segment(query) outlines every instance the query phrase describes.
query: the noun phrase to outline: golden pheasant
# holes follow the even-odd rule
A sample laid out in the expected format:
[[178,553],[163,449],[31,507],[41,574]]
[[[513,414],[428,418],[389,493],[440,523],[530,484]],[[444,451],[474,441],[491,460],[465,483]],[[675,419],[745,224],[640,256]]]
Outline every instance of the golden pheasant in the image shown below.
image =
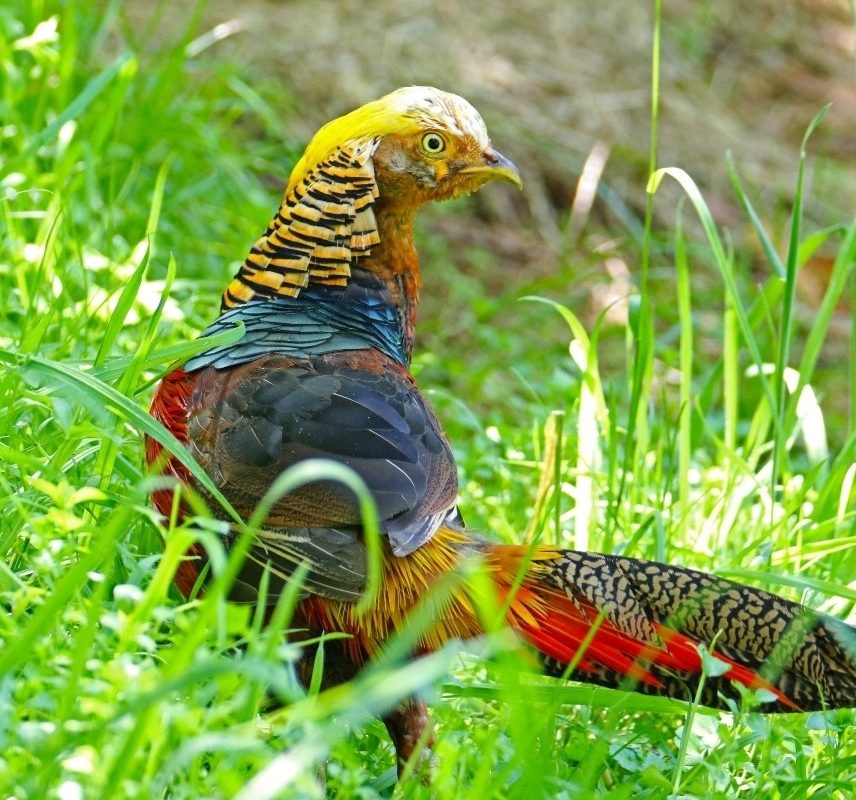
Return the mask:
[[[467,532],[458,513],[455,459],[437,417],[409,373],[421,276],[413,236],[413,217],[422,205],[475,191],[494,179],[521,185],[516,167],[493,148],[481,117],[465,99],[431,88],[402,88],[321,127],[293,170],[278,211],[222,295],[221,315],[202,336],[210,336],[243,322],[244,336],[237,343],[212,347],[164,377],[150,410],[188,449],[239,513],[247,519],[273,482],[290,466],[317,456],[344,464],[360,475],[376,501],[383,534],[382,584],[370,610],[361,616],[354,608],[366,585],[366,548],[357,501],[346,488],[330,480],[307,485],[276,501],[254,541],[232,596],[253,602],[262,573],[269,571],[268,603],[273,604],[299,563],[309,567],[295,622],[311,636],[330,630],[349,633],[327,656],[327,680],[343,681],[379,652],[433,585],[474,553],[481,557],[507,610],[507,624],[541,653],[545,672],[579,680],[687,699],[695,697],[703,667],[698,645],[708,645],[728,670],[705,680],[700,701],[713,707],[736,695],[733,683],[769,690],[768,711],[790,711],[856,705],[855,631],[846,625],[768,593],[690,570],[641,560],[560,549],[496,544]],[[476,637],[482,629],[464,585],[439,604],[435,622],[419,639],[417,650],[430,651],[452,638]],[[385,717],[401,765],[409,757],[428,720],[423,704],[411,699]],[[181,482],[194,482],[185,468],[151,439],[147,443],[147,460]],[[205,555],[199,550],[180,567],[175,582],[186,594],[197,579]],[[172,505],[171,491],[160,490],[153,500],[165,516]]]

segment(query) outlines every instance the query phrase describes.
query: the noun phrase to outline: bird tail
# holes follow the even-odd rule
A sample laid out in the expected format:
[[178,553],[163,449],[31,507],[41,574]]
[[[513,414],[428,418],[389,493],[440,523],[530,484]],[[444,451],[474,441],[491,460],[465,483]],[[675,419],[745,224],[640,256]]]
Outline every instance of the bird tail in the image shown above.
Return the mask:
[[[764,591],[695,571],[649,561],[568,550],[485,544],[484,552],[501,599],[508,603],[507,623],[540,652],[546,674],[608,686],[698,702],[711,707],[727,707],[727,698],[740,699],[735,683],[759,691],[762,711],[797,711],[856,706],[856,628]],[[717,660],[704,658],[704,649]]]

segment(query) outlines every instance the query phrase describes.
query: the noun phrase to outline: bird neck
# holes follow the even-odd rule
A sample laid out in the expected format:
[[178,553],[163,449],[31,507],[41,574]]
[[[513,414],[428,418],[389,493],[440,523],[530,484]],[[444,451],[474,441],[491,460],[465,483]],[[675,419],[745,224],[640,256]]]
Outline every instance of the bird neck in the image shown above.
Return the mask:
[[418,304],[422,281],[419,260],[414,241],[413,226],[414,210],[384,200],[382,193],[375,205],[379,242],[368,255],[362,258],[352,267],[372,274],[382,282],[387,290],[393,306],[401,319],[406,353],[409,361],[412,354]]
[[409,364],[408,344],[405,340],[403,319],[385,283],[371,273],[356,268],[344,287],[311,286],[303,290],[298,297],[257,298],[228,310],[206,329],[202,336],[214,340],[235,329],[236,322],[243,324],[244,330],[241,338],[224,344],[217,342],[185,363],[185,372],[191,372],[208,367],[229,368],[254,361],[264,356],[279,355],[296,359],[312,359],[343,351],[374,351],[405,367]]
[[401,186],[399,176],[381,168],[385,180],[375,183],[374,172],[364,174],[358,169],[348,178],[326,170],[343,168],[337,162],[323,165],[295,189],[287,191],[279,209],[264,233],[254,244],[244,262],[222,296],[221,315],[256,300],[299,297],[310,288],[334,293],[349,285],[357,273],[372,276],[383,284],[385,301],[391,305],[401,322],[403,342],[409,360],[412,350],[421,276],[413,234],[413,219],[418,205]]

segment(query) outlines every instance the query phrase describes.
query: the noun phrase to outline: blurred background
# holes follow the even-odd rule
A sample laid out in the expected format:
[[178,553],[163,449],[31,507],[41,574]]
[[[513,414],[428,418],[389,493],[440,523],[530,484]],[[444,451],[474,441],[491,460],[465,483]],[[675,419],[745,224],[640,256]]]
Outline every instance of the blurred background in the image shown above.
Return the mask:
[[[423,0],[378,3],[248,0],[238,4],[212,0],[201,9],[200,29],[211,32],[196,42],[196,48],[214,47],[281,87],[282,123],[295,138],[308,138],[324,121],[401,85],[425,83],[464,95],[483,113],[496,142],[520,164],[527,180],[526,193],[518,198],[492,193],[480,197],[506,225],[512,212],[527,219],[540,245],[555,249],[563,239],[582,164],[596,147],[604,160],[600,195],[592,210],[597,219],[634,230],[641,220],[648,161],[652,21],[649,3],[595,3],[571,0],[482,3]],[[661,74],[660,164],[689,170],[723,223],[740,221],[726,175],[725,155],[731,152],[746,185],[775,230],[789,211],[798,148],[810,119],[828,102],[833,106],[811,144],[810,217],[822,225],[848,218],[856,199],[856,39],[852,4],[844,0],[773,0],[701,2],[674,0],[664,3]],[[183,22],[199,9],[193,0],[169,3],[132,2],[125,8],[133,23],[127,33],[150,50],[165,45],[162,37],[184,35]],[[528,249],[514,255],[538,262],[553,255]],[[671,220],[669,206],[660,211]]]
[[[423,0],[378,3],[247,0],[239,4],[214,0],[201,7],[191,0],[156,5],[132,1],[121,9],[129,44],[149,54],[173,45],[195,13],[199,15],[196,37],[189,45],[191,80],[204,83],[209,59],[226,57],[241,63],[250,85],[268,102],[267,132],[251,117],[236,118],[242,136],[265,137],[274,129],[298,148],[325,121],[396,87],[416,83],[432,84],[467,97],[484,115],[496,145],[521,166],[526,192],[487,191],[460,206],[429,209],[423,221],[429,265],[451,263],[453,273],[441,272],[444,319],[438,328],[437,284],[428,276],[422,336],[445,353],[454,348],[433,338],[468,337],[479,322],[495,329],[534,324],[546,342],[565,336],[553,323],[539,328],[543,310],[533,314],[491,300],[541,292],[571,306],[591,323],[606,308],[609,321],[622,327],[639,259],[650,141],[652,13],[648,3],[594,3],[572,0],[483,3]],[[810,141],[805,208],[808,231],[850,221],[856,205],[856,42],[853,4],[845,0],[758,0],[754,2],[671,0],[663,6],[659,165],[684,167],[699,185],[719,224],[726,226],[748,280],[764,280],[770,273],[729,182],[726,156],[730,152],[744,185],[777,249],[785,251],[801,140],[811,119],[829,102],[830,112]],[[826,286],[833,256],[820,248],[800,270],[798,319],[809,323]],[[671,322],[673,266],[666,250],[651,266],[666,326]],[[665,184],[653,209],[658,226],[673,227],[678,189]],[[696,293],[721,292],[702,253],[692,264]],[[846,315],[833,323],[825,357],[835,364],[845,348]],[[282,151],[281,167],[262,176],[273,192],[280,189],[294,155]],[[512,389],[501,378],[483,399],[489,404]],[[716,324],[719,308],[714,302],[712,319],[699,316],[701,331]],[[577,190],[584,163],[589,167],[582,191]],[[224,276],[243,254],[235,252]],[[522,355],[511,340],[510,358]]]
[[[425,209],[418,230],[426,277],[416,367],[422,383],[474,413],[451,415],[471,433],[482,431],[475,419],[510,424],[552,411],[550,396],[571,397],[580,377],[567,358],[567,330],[545,306],[518,302],[526,294],[550,298],[575,311],[589,329],[603,315],[600,355],[605,382],[615,382],[620,405],[631,359],[626,337],[629,314],[639,299],[650,141],[653,4],[533,0],[487,4],[418,0],[373,3],[252,0],[241,2],[112,0],[66,5],[46,1],[0,11],[7,47],[6,95],[0,98],[0,151],[12,154],[0,181],[14,201],[9,239],[16,257],[36,266],[41,240],[53,237],[53,261],[67,270],[63,296],[97,305],[102,316],[115,305],[115,284],[138,263],[160,173],[165,187],[154,257],[137,302],[143,319],[163,294],[168,253],[176,257],[176,277],[165,312],[177,337],[193,338],[215,312],[216,298],[275,209],[292,165],[313,133],[325,121],[403,84],[428,83],[465,96],[482,112],[497,147],[521,167],[525,191],[495,186],[471,198]],[[659,95],[658,165],[682,167],[698,184],[731,252],[740,292],[756,307],[754,323],[763,359],[776,360],[777,297],[782,287],[732,184],[728,157],[778,256],[787,252],[802,138],[812,119],[827,105],[829,113],[808,141],[792,364],[828,286],[842,226],[851,222],[856,206],[856,14],[851,0],[773,0],[700,2],[670,0],[663,8]],[[679,212],[688,235],[696,354],[712,370],[699,376],[703,384],[715,383],[723,339],[724,286],[696,219],[675,182],[665,181],[654,199],[649,279],[641,292],[651,301],[657,336],[655,370],[667,397],[675,380],[678,324],[675,289],[675,226]],[[813,384],[822,400],[833,442],[843,440],[850,391],[841,365],[849,358],[849,290],[831,318]],[[61,209],[60,223],[78,225],[80,248],[50,222]],[[27,316],[12,292],[5,313]],[[750,386],[742,411],[748,414],[758,399]]]

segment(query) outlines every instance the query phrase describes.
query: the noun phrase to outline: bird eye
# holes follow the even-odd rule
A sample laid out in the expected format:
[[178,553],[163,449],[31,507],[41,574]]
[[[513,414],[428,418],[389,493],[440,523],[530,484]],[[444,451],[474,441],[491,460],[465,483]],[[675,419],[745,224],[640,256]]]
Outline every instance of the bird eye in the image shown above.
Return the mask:
[[422,147],[425,152],[432,155],[436,155],[443,152],[446,147],[446,142],[438,133],[430,132],[424,135],[422,139]]

